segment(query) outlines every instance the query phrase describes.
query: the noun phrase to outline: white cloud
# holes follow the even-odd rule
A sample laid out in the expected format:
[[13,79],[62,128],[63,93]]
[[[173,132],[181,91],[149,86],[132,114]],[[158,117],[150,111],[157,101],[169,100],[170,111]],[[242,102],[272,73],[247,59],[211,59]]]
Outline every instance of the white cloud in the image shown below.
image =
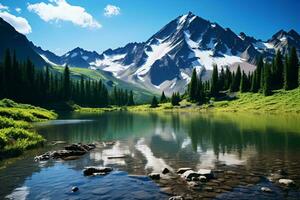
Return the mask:
[[0,11],[3,10],[7,10],[8,12],[9,8],[10,7],[4,6],[4,5],[0,3]]
[[104,9],[104,15],[108,17],[115,16],[116,16],[120,14],[120,9],[121,11],[120,7],[119,7],[112,5],[107,5]]
[[15,10],[19,13],[21,13],[22,9],[20,8],[16,8]]
[[100,28],[101,24],[94,19],[91,14],[87,13],[83,7],[70,5],[66,0],[50,0],[50,3],[47,3],[47,4],[43,2],[34,4],[28,4],[27,9],[30,11],[34,12],[39,15],[41,19],[47,22],[52,21],[58,22],[59,21],[69,21],[76,25],[83,27],[96,28]]
[[23,34],[27,34],[31,33],[31,27],[26,19],[22,17],[18,17],[9,13],[5,11],[0,11],[0,17],[2,18],[11,25],[19,32]]

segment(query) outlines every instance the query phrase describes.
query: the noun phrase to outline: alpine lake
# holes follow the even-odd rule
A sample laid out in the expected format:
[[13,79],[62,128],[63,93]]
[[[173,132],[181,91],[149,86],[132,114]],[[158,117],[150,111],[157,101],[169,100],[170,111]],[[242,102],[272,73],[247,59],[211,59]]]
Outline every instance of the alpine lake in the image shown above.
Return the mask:
[[[96,114],[61,113],[59,119],[41,123],[34,124],[35,129],[48,140],[43,147],[28,151],[19,157],[5,160],[0,162],[0,199],[150,199],[168,199],[173,196],[180,196],[186,199],[300,199],[300,115],[280,115],[225,113],[195,113],[179,112],[157,113],[129,112],[121,111]],[[34,161],[34,157],[49,151],[63,149],[65,145],[74,143],[96,143],[96,148],[81,156],[77,159],[64,160],[60,159],[51,159],[47,161]],[[213,177],[204,181],[198,179],[186,180],[176,172],[179,168],[190,168],[196,172],[201,169],[212,170]],[[83,169],[88,166],[103,166],[110,167],[114,170],[105,175],[83,176]],[[279,179],[289,179],[293,181],[292,185],[279,184]],[[159,180],[154,180],[149,177],[149,173],[160,173]],[[168,169],[168,173],[161,173],[164,168]],[[76,185],[79,191],[71,192]]]

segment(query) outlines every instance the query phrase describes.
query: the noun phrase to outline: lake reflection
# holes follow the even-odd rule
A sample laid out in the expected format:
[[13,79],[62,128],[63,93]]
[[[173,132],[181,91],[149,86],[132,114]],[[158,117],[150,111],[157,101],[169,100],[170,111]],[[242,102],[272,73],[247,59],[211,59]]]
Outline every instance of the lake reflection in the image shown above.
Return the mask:
[[[90,142],[117,141],[114,145],[108,147],[96,149],[78,160],[61,162],[60,161],[46,164],[46,166],[32,162],[32,155],[26,156],[20,160],[7,165],[7,168],[0,170],[0,179],[8,181],[8,186],[0,186],[0,198],[11,193],[17,195],[24,193],[33,198],[31,185],[35,178],[43,175],[50,178],[42,183],[49,187],[56,183],[58,188],[70,187],[70,183],[61,178],[58,184],[52,176],[57,176],[55,169],[63,169],[66,175],[77,177],[78,181],[81,179],[83,187],[96,191],[81,174],[83,167],[90,165],[98,165],[111,166],[120,171],[125,171],[131,174],[145,175],[150,172],[160,172],[162,168],[167,167],[172,171],[180,167],[190,167],[195,169],[204,168],[214,168],[216,164],[237,165],[246,165],[249,170],[267,172],[271,169],[284,168],[293,173],[293,179],[299,183],[300,149],[300,116],[253,115],[232,113],[224,114],[170,113],[141,113],[113,112],[96,115],[87,115],[79,114],[65,115],[59,120],[35,125],[38,130],[48,141],[63,140],[69,143],[80,142],[86,143]],[[158,189],[154,187],[147,192],[159,195],[147,197],[151,198],[160,198]],[[12,183],[9,178],[19,174],[21,178]],[[44,152],[49,149],[58,147],[48,146],[42,149],[37,152]],[[121,155],[125,157],[114,159],[108,157]],[[8,168],[16,168],[15,175]],[[65,197],[69,195],[64,193],[61,197]],[[119,189],[124,189],[122,184]],[[124,178],[124,183],[128,179]]]

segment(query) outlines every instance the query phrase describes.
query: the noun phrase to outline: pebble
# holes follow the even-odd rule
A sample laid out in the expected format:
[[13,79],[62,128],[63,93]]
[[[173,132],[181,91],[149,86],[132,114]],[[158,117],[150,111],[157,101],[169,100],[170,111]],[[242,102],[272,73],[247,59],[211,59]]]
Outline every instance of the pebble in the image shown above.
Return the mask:
[[173,196],[168,199],[170,200],[183,200],[185,199],[181,196]]
[[75,186],[73,187],[72,188],[72,192],[76,192],[80,189],[79,188]]
[[273,191],[269,188],[267,187],[261,187],[261,191],[265,192],[269,192],[269,193]]

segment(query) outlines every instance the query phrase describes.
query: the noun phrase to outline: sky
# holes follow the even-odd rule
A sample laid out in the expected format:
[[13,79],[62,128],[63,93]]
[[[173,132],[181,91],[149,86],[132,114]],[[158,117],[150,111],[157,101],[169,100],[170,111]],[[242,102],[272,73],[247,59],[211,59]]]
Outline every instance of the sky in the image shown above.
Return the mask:
[[288,30],[293,29],[300,33],[300,0],[249,0],[245,1],[241,0],[0,0],[0,16],[10,23],[20,32],[26,35],[28,39],[44,49],[48,49],[59,55],[61,55],[76,47],[80,47],[89,50],[94,50],[100,53],[109,48],[115,48],[123,46],[130,42],[141,42],[145,41],[169,22],[179,16],[187,13],[190,11],[199,16],[212,22],[216,22],[225,28],[229,26],[236,34],[243,32],[258,39],[267,40],[275,33],[281,29]]

